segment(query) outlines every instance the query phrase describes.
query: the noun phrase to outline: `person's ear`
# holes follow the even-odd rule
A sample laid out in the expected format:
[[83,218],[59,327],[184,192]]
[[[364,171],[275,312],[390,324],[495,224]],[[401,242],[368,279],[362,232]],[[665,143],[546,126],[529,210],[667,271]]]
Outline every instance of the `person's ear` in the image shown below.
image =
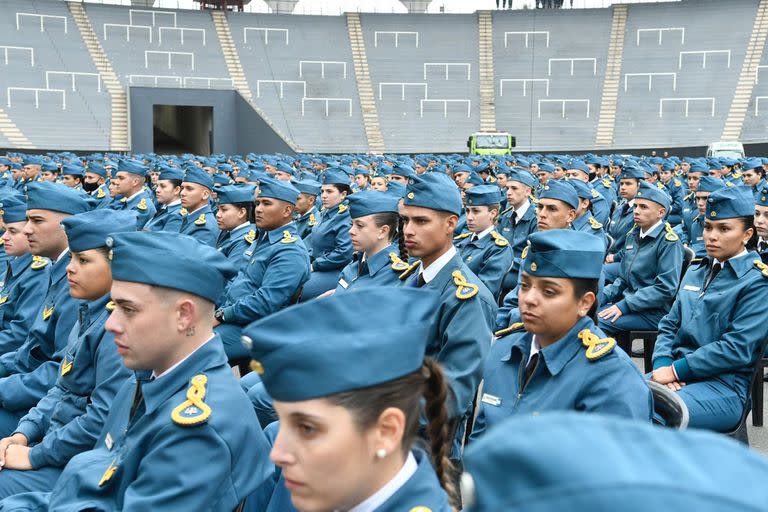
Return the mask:
[[394,407],[387,407],[380,415],[376,423],[370,432],[370,453],[377,459],[384,459],[401,450],[406,424],[406,418],[403,411]]

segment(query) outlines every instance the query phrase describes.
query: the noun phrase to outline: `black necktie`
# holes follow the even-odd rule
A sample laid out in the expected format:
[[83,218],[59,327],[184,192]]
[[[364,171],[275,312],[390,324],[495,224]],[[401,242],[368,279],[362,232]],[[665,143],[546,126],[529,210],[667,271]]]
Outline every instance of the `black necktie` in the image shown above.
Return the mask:
[[513,211],[510,216],[511,225],[514,227],[516,227],[517,221],[518,221],[516,211]]
[[363,275],[367,275],[369,273],[368,270],[368,266],[366,261],[362,260],[361,260],[358,265],[358,277]]
[[715,262],[711,270],[709,275],[706,280],[704,288],[704,290],[706,290],[717,275],[722,269],[722,265],[718,262]]
[[418,278],[416,283],[416,287],[419,288],[423,287],[426,283],[425,279],[424,278],[423,273],[418,274]]
[[524,376],[524,385],[526,385],[536,369],[539,357],[539,353],[537,352],[531,356],[530,360],[526,366]]
[[765,250],[768,250],[768,242],[762,241],[760,241],[758,245],[758,251],[759,253],[763,253],[767,251]]
[[622,208],[622,216],[626,216],[628,212],[630,207],[629,203],[625,203]]

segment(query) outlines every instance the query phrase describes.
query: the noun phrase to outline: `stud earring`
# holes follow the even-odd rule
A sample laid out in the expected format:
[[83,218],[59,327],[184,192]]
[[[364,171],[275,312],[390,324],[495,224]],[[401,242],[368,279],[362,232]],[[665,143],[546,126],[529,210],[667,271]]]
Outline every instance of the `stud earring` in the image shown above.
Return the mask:
[[379,459],[384,459],[387,455],[387,453],[385,449],[381,448],[376,451],[376,457]]

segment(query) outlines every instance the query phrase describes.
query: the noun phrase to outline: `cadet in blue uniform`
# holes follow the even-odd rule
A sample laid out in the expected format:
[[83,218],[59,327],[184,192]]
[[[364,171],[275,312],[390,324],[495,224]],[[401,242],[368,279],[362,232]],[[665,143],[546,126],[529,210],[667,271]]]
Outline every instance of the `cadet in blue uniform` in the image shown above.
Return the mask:
[[756,199],[754,219],[754,225],[757,236],[757,243],[756,250],[759,254],[763,262],[768,262],[768,185],[766,185]]
[[575,160],[567,164],[566,175],[569,180],[578,180],[584,182],[590,189],[591,198],[592,214],[602,225],[606,224],[610,220],[611,205],[603,196],[589,185],[589,167],[579,160]]
[[695,259],[700,259],[706,255],[706,251],[703,234],[707,199],[711,193],[721,188],[725,187],[725,182],[721,179],[706,175],[698,179],[696,192],[694,192],[698,214],[694,216],[683,216],[683,223],[680,236],[681,242],[691,248],[695,254]]
[[467,190],[465,196],[468,233],[454,237],[456,246],[462,259],[467,266],[486,286],[494,297],[498,298],[502,288],[502,281],[509,272],[513,262],[514,256],[508,240],[497,232],[494,225],[499,213],[501,196],[499,188],[495,185],[481,185]]
[[607,239],[601,223],[592,215],[591,206],[593,191],[588,184],[579,180],[568,180],[568,182],[576,191],[579,198],[579,206],[576,210],[576,216],[572,223],[572,229],[592,234],[602,240],[607,250]]
[[598,315],[600,328],[610,334],[639,330],[656,330],[659,321],[669,310],[680,282],[682,268],[683,252],[679,238],[664,219],[671,202],[670,196],[655,186],[642,182],[635,198],[634,214],[635,226],[627,237],[621,260],[621,268],[618,276],[612,284],[604,288],[600,305],[605,307]]
[[652,396],[642,376],[628,356],[617,347],[614,339],[606,337],[595,323],[597,293],[604,251],[603,243],[592,235],[571,230],[550,230],[530,235],[528,253],[523,263],[519,295],[520,314],[523,321],[496,334],[504,337],[494,344],[485,362],[483,377],[483,393],[472,436],[478,438],[511,415],[538,413],[550,410],[571,410],[611,414],[647,421],[652,417]]
[[323,208],[319,221],[312,229],[311,233],[307,240],[312,265],[310,278],[303,290],[301,300],[309,300],[329,290],[334,289],[338,282],[339,273],[351,261],[353,250],[349,233],[351,221],[345,199],[351,191],[347,174],[340,169],[331,168],[326,171],[323,177],[321,197]]
[[211,209],[209,201],[213,184],[213,180],[207,172],[197,167],[190,167],[185,173],[180,194],[182,207],[186,210],[179,228],[179,233],[188,235],[198,240],[202,243],[215,247],[219,232],[214,214]]
[[144,227],[144,231],[159,231],[178,232],[182,221],[180,191],[181,193],[181,185],[184,175],[183,170],[169,167],[162,170],[159,175],[156,184],[155,192],[157,201],[160,206],[149,222]]
[[755,360],[762,352],[763,344],[768,336],[768,326],[762,314],[768,292],[768,270],[756,252],[747,250],[746,245],[754,235],[753,218],[755,209],[752,191],[747,187],[738,186],[724,188],[712,193],[707,200],[704,234],[707,256],[699,265],[691,267],[686,273],[671,311],[661,320],[653,357],[652,379],[677,391],[688,406],[691,426],[725,432],[737,426],[746,403]]
[[232,282],[228,284],[216,310],[214,326],[216,331],[222,338],[227,356],[231,359],[246,357],[247,353],[240,341],[241,329],[250,322],[274,313],[292,303],[309,276],[309,259],[306,247],[299,237],[292,222],[293,207],[299,192],[288,182],[283,182],[268,178],[262,178],[255,208],[256,226],[262,233],[245,255],[248,259]]
[[620,263],[627,236],[634,226],[634,218],[633,214],[634,198],[645,175],[643,170],[632,164],[626,164],[621,174],[619,182],[619,194],[623,200],[617,206],[611,219],[608,234],[613,238],[613,243],[605,260],[604,275],[606,282],[612,282],[620,271]]
[[[298,510],[375,510],[379,512],[421,511],[448,512],[458,506],[456,493],[449,476],[450,433],[446,421],[446,378],[438,365],[424,356],[432,329],[438,294],[421,290],[375,286],[296,306],[250,325],[245,330],[244,342],[251,347],[252,364],[274,401],[281,422],[270,457],[280,469],[272,493],[261,491],[248,500],[249,509],[272,512]],[[427,431],[434,470],[428,454],[413,444],[421,428]],[[379,326],[357,321],[361,315],[367,318],[382,317],[394,320]],[[426,403],[427,426],[419,423],[422,398]]]
[[608,416],[556,412],[534,417],[509,419],[465,451],[461,493],[465,512],[539,512],[620,510],[624,512],[645,512],[649,510],[694,510],[700,512],[763,510],[768,502],[768,489],[764,484],[768,474],[768,463],[762,455],[724,436],[696,430],[679,431]]
[[756,201],[761,192],[767,185],[765,178],[765,172],[762,163],[762,159],[758,158],[754,158],[746,161],[742,168],[742,177],[743,183],[751,188]]
[[454,425],[463,418],[471,408],[482,373],[482,364],[491,342],[496,306],[493,296],[484,284],[463,262],[452,242],[452,235],[461,210],[461,198],[458,190],[445,174],[427,173],[410,179],[400,212],[403,222],[403,235],[409,255],[420,259],[401,275],[404,286],[424,287],[440,292],[440,305],[434,313],[438,326],[436,335],[427,345],[426,355],[435,358],[444,368],[450,382],[451,394],[448,400],[450,419]]
[[[353,261],[342,270],[335,292],[374,286],[399,286],[399,275],[408,269],[408,254],[394,240],[398,236],[399,220],[398,205],[400,198],[388,193],[368,190],[350,195],[348,199],[352,226],[350,230],[351,242],[357,254],[357,259]],[[398,237],[401,245],[403,244],[402,237]]]
[[526,244],[528,236],[537,230],[536,205],[532,203],[532,193],[537,184],[536,178],[526,170],[520,169],[509,173],[506,185],[506,195],[508,208],[501,213],[497,228],[500,234],[508,240],[513,250],[515,268],[504,277],[502,293],[513,288],[516,284],[521,255]]
[[[232,510],[270,475],[271,465],[267,460],[268,444],[247,401],[229,367],[219,339],[211,330],[213,303],[222,292],[225,281],[234,271],[219,252],[189,237],[173,233],[117,233],[111,237],[113,286],[110,294],[116,306],[104,327],[112,334],[125,366],[136,373],[118,392],[113,401],[103,429],[93,449],[72,457],[49,495],[34,495],[52,510]],[[2,504],[12,510],[12,501]],[[10,498],[16,500],[29,494]]]
[[682,182],[675,176],[676,165],[673,161],[666,160],[663,164],[659,172],[660,182],[665,186],[665,191],[669,194],[671,199],[670,206],[667,216],[667,220],[673,227],[679,225],[682,220],[682,214],[684,203],[685,189]]
[[148,167],[138,160],[127,159],[119,161],[116,174],[110,183],[114,185],[116,193],[124,197],[114,202],[111,207],[118,210],[135,210],[138,215],[137,228],[141,230],[154,215],[156,210],[151,196],[144,186],[144,180],[148,171]]
[[296,202],[296,211],[294,215],[294,221],[297,232],[302,239],[306,239],[319,220],[320,215],[315,203],[321,192],[321,185],[317,181],[309,179],[294,181],[293,184],[300,192],[299,196]]
[[83,177],[83,189],[93,197],[97,202],[95,208],[103,208],[107,207],[111,201],[107,181],[107,171],[101,163],[94,161],[90,161]]
[[88,196],[62,185],[44,182],[32,182],[27,187],[27,213],[28,221],[24,229],[33,255],[42,257],[32,263],[31,270],[38,271],[50,265],[49,286],[39,308],[34,314],[34,320],[24,342],[17,350],[3,354],[0,358],[0,435],[5,438],[12,433],[19,419],[44,396],[55,383],[64,348],[77,316],[79,301],[69,296],[66,276],[66,268],[70,260],[65,233],[60,223],[66,217],[89,210]]
[[256,238],[256,228],[253,223],[254,217],[254,203],[256,186],[247,184],[220,187],[217,191],[218,207],[216,215],[216,219],[218,226],[221,231],[217,243],[218,250],[229,259],[238,270],[248,262],[244,254]]
[[106,245],[106,237],[112,233],[135,230],[136,212],[101,209],[64,218],[63,222],[72,256],[67,271],[71,297],[85,301],[79,307],[78,320],[70,334],[55,386],[50,389],[44,398],[21,419],[13,435],[0,441],[0,498],[27,491],[51,491],[65,463],[76,454],[92,448],[101,430],[115,394],[130,376],[118,355],[112,335],[105,332],[104,325],[111,309],[109,302],[109,293],[112,282]]
[[[10,258],[0,291],[0,355],[17,350],[25,340],[40,307],[42,299],[46,294],[50,278],[50,265],[39,257],[35,257],[31,254],[29,244],[24,229],[27,221],[26,216],[27,206],[23,196],[15,192],[10,192],[0,197],[0,207],[5,231],[2,238],[5,251]],[[31,268],[34,263],[36,269]]]
[[61,175],[61,183],[71,188],[78,190],[83,190],[82,184],[85,172],[85,170],[78,161],[77,163],[67,163],[62,166]]
[[689,165],[686,177],[687,185],[687,193],[683,199],[682,219],[684,223],[689,222],[698,215],[699,211],[697,206],[697,202],[695,194],[698,189],[699,183],[703,176],[708,176],[708,170],[706,166],[700,162],[694,161]]

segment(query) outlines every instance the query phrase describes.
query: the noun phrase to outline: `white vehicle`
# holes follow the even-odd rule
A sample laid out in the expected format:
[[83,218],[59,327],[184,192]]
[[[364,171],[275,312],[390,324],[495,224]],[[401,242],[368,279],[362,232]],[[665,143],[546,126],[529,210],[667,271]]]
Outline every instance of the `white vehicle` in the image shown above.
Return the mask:
[[736,159],[744,158],[745,154],[743,144],[739,142],[716,142],[710,144],[708,147],[706,157],[722,157]]

